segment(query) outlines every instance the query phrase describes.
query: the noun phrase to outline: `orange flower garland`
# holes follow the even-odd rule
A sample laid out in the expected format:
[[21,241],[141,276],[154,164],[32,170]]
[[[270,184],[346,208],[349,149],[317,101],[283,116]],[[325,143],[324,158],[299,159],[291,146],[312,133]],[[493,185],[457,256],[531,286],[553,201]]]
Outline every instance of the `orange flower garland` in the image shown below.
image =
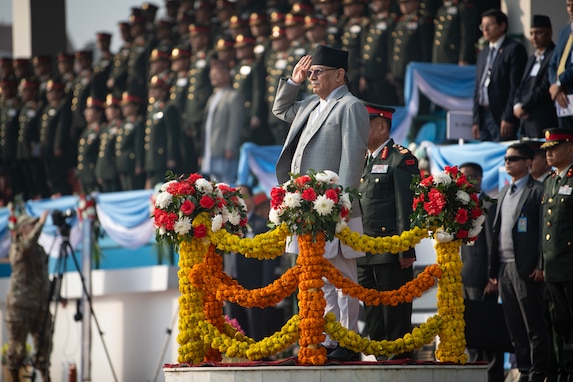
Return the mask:
[[[202,288],[204,294],[203,299],[203,307],[206,320],[209,322],[220,331],[223,331],[225,322],[223,314],[223,303],[217,300],[216,295],[208,291],[206,287]],[[213,274],[222,273],[223,269],[223,264],[221,256],[216,253],[214,245],[210,245],[204,259],[204,263],[207,269],[207,272]],[[216,348],[209,348],[205,357],[206,360],[213,361],[221,361],[222,359],[221,353]]]
[[448,242],[437,242],[435,246],[437,254],[437,260],[443,271],[442,277],[438,283],[438,292],[437,296],[438,304],[438,314],[443,318],[443,325],[439,333],[441,340],[436,351],[436,358],[443,362],[466,363],[468,358],[465,353],[466,339],[465,341],[464,301],[462,295],[461,269],[463,264],[459,255],[459,249],[463,241],[459,240]]
[[302,235],[298,237],[300,252],[296,263],[303,268],[299,278],[300,282],[300,290],[298,295],[299,303],[299,315],[301,320],[300,327],[300,337],[299,342],[300,348],[298,356],[300,362],[304,364],[323,365],[326,361],[326,349],[317,345],[325,340],[324,328],[325,324],[324,313],[326,303],[322,289],[324,282],[322,279],[322,262],[323,258],[325,241],[324,234],[318,233],[314,238],[309,234]]

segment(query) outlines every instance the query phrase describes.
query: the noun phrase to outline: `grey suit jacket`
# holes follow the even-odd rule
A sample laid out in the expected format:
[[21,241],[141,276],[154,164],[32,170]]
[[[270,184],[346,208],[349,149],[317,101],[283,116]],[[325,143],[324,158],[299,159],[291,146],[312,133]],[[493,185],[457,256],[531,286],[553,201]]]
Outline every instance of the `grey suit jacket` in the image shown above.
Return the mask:
[[[242,126],[244,119],[244,100],[240,93],[232,88],[221,90],[225,92],[214,109],[210,146],[211,157],[216,158],[222,158],[225,154],[225,150],[232,150],[238,158],[240,147],[240,137]],[[214,96],[212,94],[207,103],[204,114],[203,130],[202,135],[204,142],[205,136],[206,121],[211,102]]]
[[[301,101],[296,101],[299,86],[289,84],[286,78],[282,78],[279,83],[272,113],[280,119],[292,124],[276,165],[277,182],[283,183],[290,179],[291,166],[294,173],[306,174],[310,169],[317,171],[331,170],[339,174],[339,183],[344,187],[358,188],[366,154],[369,129],[369,118],[365,106],[344,87],[336,90],[338,97],[330,101],[316,121],[307,127],[307,123],[311,112],[319,105],[319,97],[315,95],[310,96]],[[356,252],[345,246],[341,246],[336,239],[325,247],[325,258],[331,258],[340,253],[346,258],[351,258],[364,256],[363,252]],[[359,202],[354,200],[349,225],[352,230],[362,232],[361,216]],[[298,146],[301,156],[293,158]]]

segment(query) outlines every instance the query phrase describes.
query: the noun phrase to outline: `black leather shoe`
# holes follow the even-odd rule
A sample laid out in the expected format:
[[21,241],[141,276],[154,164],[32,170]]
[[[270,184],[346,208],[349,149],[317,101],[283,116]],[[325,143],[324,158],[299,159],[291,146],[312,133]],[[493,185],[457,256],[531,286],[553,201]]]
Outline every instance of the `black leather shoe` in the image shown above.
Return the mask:
[[337,347],[333,352],[328,355],[327,356],[328,359],[341,361],[346,362],[359,361],[361,358],[361,354],[345,348],[341,347]]

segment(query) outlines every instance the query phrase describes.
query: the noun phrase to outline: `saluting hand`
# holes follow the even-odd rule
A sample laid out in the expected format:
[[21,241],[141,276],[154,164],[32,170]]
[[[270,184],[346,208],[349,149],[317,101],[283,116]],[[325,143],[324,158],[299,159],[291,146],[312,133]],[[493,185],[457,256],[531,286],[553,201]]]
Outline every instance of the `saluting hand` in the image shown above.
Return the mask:
[[304,55],[295,66],[291,77],[292,81],[298,84],[300,84],[306,80],[308,76],[308,72],[311,66],[312,56],[308,55]]

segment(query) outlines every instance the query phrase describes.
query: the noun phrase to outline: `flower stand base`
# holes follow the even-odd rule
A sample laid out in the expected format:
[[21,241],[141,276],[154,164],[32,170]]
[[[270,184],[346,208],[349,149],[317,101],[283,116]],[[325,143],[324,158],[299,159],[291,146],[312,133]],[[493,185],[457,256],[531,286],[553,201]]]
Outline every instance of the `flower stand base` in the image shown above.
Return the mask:
[[381,365],[373,362],[369,362],[362,365],[338,366],[266,366],[244,367],[176,367],[164,368],[165,382],[214,382],[218,381],[233,382],[245,381],[254,382],[272,381],[277,382],[307,381],[312,382],[382,381],[403,382],[414,382],[418,381],[429,382],[458,381],[487,382],[487,365],[468,364],[464,365],[443,364],[435,365],[417,364],[399,365]]

